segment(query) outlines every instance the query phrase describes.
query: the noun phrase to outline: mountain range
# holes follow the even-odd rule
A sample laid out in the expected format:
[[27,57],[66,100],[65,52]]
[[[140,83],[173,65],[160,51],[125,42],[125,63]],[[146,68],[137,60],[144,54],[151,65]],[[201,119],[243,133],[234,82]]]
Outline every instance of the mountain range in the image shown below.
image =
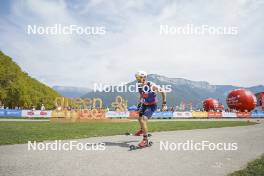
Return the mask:
[[[103,100],[105,106],[109,106],[115,99],[119,95],[125,98],[128,102],[129,106],[137,104],[138,98],[138,92],[108,92],[104,91],[100,92],[94,92],[92,88],[63,86],[54,86],[53,89],[31,77],[25,72],[9,57],[0,51],[0,103],[11,108],[18,106],[26,108],[30,108],[33,105],[39,107],[43,104],[45,104],[46,108],[51,109],[55,107],[53,102],[56,97],[60,95],[71,98],[79,97],[100,98]],[[167,94],[167,102],[168,106],[180,105],[183,101],[187,104],[192,102],[194,108],[201,108],[203,100],[210,97],[217,99],[226,106],[226,99],[227,95],[231,90],[239,88],[241,87],[230,85],[212,85],[205,81],[193,81],[181,78],[169,78],[165,76],[154,74],[148,75],[148,80],[159,85],[171,85],[172,91]],[[246,88],[254,93],[263,92],[264,90],[264,85],[256,85],[258,86],[246,87]],[[135,85],[137,81],[132,81],[126,85]],[[157,99],[161,100],[160,95]]]
[[53,86],[52,88],[56,91],[60,93],[61,95],[66,97],[73,98],[80,97],[87,93],[92,91],[92,89],[83,87],[79,87],[67,86]]
[[[172,106],[179,105],[184,101],[186,105],[192,102],[194,108],[202,108],[202,101],[207,98],[211,97],[219,100],[222,104],[226,106],[226,98],[228,93],[233,89],[242,88],[237,86],[229,85],[212,85],[205,81],[193,81],[181,78],[169,78],[165,76],[154,74],[148,75],[148,80],[155,83],[159,85],[171,85],[172,91],[167,94],[167,102],[168,106]],[[69,88],[65,87],[60,89],[54,88],[61,94],[70,97],[82,97],[82,98],[86,97],[93,98],[97,97],[102,99],[105,106],[110,106],[111,102],[115,101],[115,97],[119,95],[125,98],[128,102],[129,106],[137,104],[138,98],[138,93],[134,92],[104,92],[106,91],[98,92],[100,91],[95,92],[90,89],[86,88],[89,91],[85,92],[85,89],[71,87]],[[245,88],[255,93],[262,91],[264,91],[264,85],[256,85],[258,86],[246,87]],[[127,85],[136,84],[136,81],[134,81],[127,84]],[[158,99],[161,100],[161,96],[158,96]]]

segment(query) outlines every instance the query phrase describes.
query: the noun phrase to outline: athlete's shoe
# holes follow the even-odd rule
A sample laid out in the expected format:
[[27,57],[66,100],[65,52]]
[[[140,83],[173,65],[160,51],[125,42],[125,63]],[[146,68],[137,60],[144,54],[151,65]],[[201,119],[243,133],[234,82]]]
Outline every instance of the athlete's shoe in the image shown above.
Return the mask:
[[140,142],[138,145],[138,147],[143,148],[143,147],[147,147],[148,145],[148,140],[146,139],[144,139],[141,141]]
[[143,135],[143,130],[141,129],[139,130],[133,135],[138,136]]

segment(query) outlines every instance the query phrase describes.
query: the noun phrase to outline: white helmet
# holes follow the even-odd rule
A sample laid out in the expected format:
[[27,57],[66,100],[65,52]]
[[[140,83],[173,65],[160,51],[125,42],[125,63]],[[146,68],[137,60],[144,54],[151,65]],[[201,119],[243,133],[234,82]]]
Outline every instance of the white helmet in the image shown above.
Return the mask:
[[135,75],[136,79],[139,79],[143,77],[146,78],[147,77],[147,73],[144,71],[138,71]]

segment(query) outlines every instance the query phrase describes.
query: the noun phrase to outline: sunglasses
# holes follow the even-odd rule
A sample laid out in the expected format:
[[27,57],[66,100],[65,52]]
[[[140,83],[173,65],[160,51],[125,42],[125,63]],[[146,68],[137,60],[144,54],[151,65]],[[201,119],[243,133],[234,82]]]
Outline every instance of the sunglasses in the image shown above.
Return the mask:
[[136,76],[136,80],[139,81],[143,78],[145,77],[140,76]]

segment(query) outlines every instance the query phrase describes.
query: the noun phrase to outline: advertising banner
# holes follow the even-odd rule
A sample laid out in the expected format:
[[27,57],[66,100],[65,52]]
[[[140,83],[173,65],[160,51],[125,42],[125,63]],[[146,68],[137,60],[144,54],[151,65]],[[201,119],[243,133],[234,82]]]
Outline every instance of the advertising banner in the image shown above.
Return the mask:
[[220,112],[208,112],[208,117],[211,118],[221,118],[222,117],[222,113]]
[[236,113],[238,118],[250,118],[250,115],[252,115],[248,112],[238,112]]
[[173,118],[192,118],[192,113],[190,112],[173,112]]
[[22,117],[40,117],[47,118],[51,117],[51,115],[52,111],[48,111],[34,110],[22,110]]
[[129,118],[133,119],[137,119],[139,117],[139,113],[136,111],[133,111],[129,112]]
[[21,116],[22,112],[21,114],[22,110],[7,109],[5,109],[5,110],[5,116],[17,117],[21,117]]
[[264,112],[252,112],[251,115],[251,117],[256,118],[264,118]]
[[195,118],[207,118],[208,117],[208,113],[206,112],[192,112],[192,116]]
[[5,109],[0,109],[0,116],[5,116]]
[[169,118],[173,117],[173,112],[169,111],[165,111],[167,112],[154,112],[152,116],[152,118]]
[[126,112],[121,112],[113,111],[109,111],[106,113],[106,117],[115,118],[121,118],[119,117],[124,118],[128,118],[129,116],[129,112],[128,111]]
[[233,112],[222,112],[222,117],[227,118],[233,118],[237,117],[237,114]]

